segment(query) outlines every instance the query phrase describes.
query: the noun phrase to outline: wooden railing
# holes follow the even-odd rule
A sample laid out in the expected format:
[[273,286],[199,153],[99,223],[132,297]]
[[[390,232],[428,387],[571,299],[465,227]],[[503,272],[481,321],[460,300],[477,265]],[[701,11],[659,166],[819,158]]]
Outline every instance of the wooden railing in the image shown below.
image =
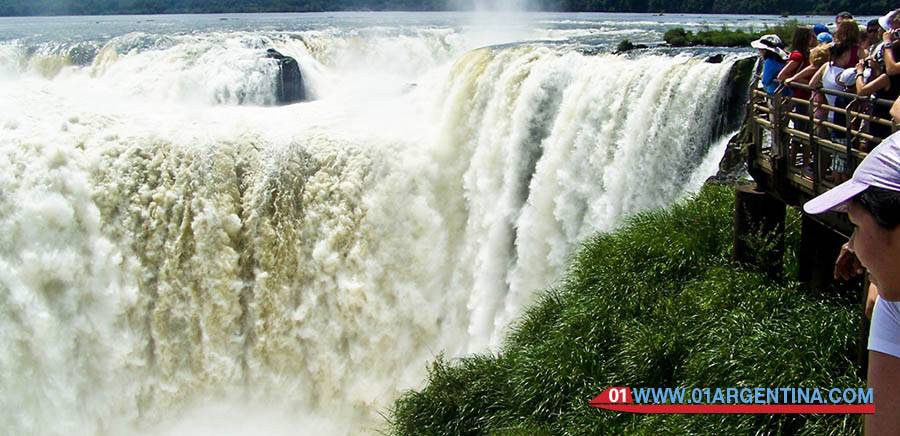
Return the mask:
[[[813,91],[809,100],[783,96],[778,92],[772,95],[754,85],[751,97],[751,114],[752,144],[748,152],[748,169],[759,184],[759,171],[769,175],[766,190],[779,191],[781,197],[796,197],[802,201],[826,191],[850,176],[855,168],[871,149],[883,139],[869,134],[867,125],[879,124],[891,127],[891,131],[897,131],[900,126],[891,119],[879,118],[868,114],[874,105],[892,106],[893,101],[860,96],[856,94],[811,87],[799,83],[793,86]],[[848,98],[849,103],[843,107],[832,106],[817,99],[817,94]],[[843,156],[848,167],[844,176],[828,169],[836,155]],[[796,165],[792,154],[798,153],[805,146],[810,151],[811,161]],[[840,125],[827,121],[827,111],[845,115],[846,122]],[[846,145],[832,139],[832,132],[842,133],[846,139]],[[806,108],[806,115],[794,110],[794,108]],[[786,190],[799,190],[791,195]]]

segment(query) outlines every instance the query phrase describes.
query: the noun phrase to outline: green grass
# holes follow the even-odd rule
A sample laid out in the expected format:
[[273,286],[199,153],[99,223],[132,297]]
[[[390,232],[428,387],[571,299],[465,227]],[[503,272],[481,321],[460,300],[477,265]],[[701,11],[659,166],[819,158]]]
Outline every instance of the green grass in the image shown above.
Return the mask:
[[[439,356],[430,366],[426,387],[406,393],[394,404],[389,416],[391,435],[545,435],[615,434],[646,435],[727,434],[799,434],[818,435],[859,434],[860,415],[640,415],[601,410],[588,406],[589,401],[608,387],[863,387],[854,362],[858,324],[857,307],[839,298],[810,297],[798,290],[794,282],[782,286],[768,280],[762,272],[730,263],[733,193],[732,188],[708,185],[696,197],[666,209],[634,215],[619,231],[594,235],[574,254],[562,286],[542,293],[539,302],[523,313],[499,353],[447,360]],[[797,244],[798,222],[795,212],[787,219],[787,248]],[[794,273],[797,267],[785,265],[786,274]]]

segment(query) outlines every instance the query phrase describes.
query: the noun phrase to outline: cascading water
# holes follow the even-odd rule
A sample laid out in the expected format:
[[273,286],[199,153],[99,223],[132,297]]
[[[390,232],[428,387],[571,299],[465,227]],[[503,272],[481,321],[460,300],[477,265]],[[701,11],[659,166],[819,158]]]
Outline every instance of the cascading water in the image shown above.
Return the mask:
[[[0,392],[0,419],[9,434],[366,434],[381,425],[379,415],[401,391],[423,382],[425,363],[441,353],[451,356],[497,349],[506,328],[539,291],[555,281],[577,243],[593,232],[612,229],[629,213],[664,206],[700,185],[724,149],[724,141],[711,143],[731,63],[709,64],[700,57],[651,53],[631,57],[585,54],[576,43],[530,42],[483,47],[484,42],[547,39],[548,33],[492,37],[431,25],[411,29],[331,27],[301,32],[237,30],[163,34],[125,33],[100,44],[83,66],[62,49],[28,49],[20,39],[0,43]],[[274,101],[273,70],[261,55],[270,46],[299,60],[313,101],[283,107],[262,107]]]

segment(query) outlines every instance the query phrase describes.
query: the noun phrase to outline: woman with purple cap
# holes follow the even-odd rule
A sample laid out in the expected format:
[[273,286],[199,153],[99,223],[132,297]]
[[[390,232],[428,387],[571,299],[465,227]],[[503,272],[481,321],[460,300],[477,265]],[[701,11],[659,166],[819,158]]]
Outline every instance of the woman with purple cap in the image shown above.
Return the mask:
[[873,388],[876,413],[866,417],[866,435],[896,435],[900,427],[900,134],[893,134],[886,139],[860,163],[851,179],[807,202],[803,209],[810,214],[819,214],[828,211],[846,211],[854,227],[854,232],[836,264],[835,275],[857,274],[856,268],[848,268],[847,254],[854,255],[867,270],[878,295],[872,315],[868,346],[869,352],[868,385]]

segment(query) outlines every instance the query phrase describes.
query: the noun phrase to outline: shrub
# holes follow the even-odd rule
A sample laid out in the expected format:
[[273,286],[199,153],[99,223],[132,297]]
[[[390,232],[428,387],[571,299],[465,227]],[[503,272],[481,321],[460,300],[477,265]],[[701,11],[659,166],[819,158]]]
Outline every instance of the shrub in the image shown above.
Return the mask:
[[672,28],[665,32],[664,37],[666,43],[675,47],[684,47],[692,44],[688,36],[688,33],[682,28]]
[[617,46],[615,51],[619,53],[625,52],[631,50],[635,48],[635,46],[630,40],[626,39],[623,39]]

